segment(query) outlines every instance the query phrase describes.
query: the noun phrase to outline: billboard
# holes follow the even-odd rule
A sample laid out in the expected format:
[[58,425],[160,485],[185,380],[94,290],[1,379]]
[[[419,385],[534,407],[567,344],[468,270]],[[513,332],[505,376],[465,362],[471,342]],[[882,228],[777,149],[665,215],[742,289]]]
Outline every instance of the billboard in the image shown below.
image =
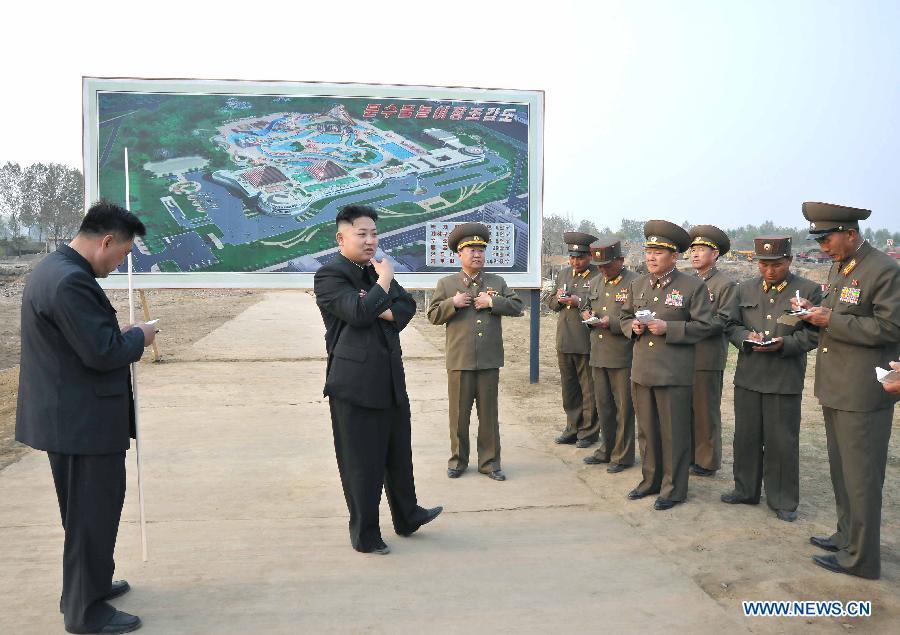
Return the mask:
[[[540,287],[543,92],[529,91],[411,86],[253,81],[84,78],[84,167],[87,202],[102,198],[124,204],[127,147],[130,207],[149,229],[132,251],[137,288],[312,288],[314,271],[337,255],[334,218],[340,206],[365,203],[379,211],[380,246],[392,261],[400,283],[409,288],[432,288],[440,277],[459,268],[458,260],[446,247],[446,236],[459,222],[485,222],[493,231],[486,269],[499,272],[513,288]],[[128,285],[124,275],[114,274],[104,282],[108,289]]]

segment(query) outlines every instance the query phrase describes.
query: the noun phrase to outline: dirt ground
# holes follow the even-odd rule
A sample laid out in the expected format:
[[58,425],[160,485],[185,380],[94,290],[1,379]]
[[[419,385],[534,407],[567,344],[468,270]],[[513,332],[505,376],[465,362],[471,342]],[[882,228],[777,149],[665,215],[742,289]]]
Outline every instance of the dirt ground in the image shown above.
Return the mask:
[[[900,620],[900,595],[896,587],[900,574],[900,441],[895,433],[891,441],[884,492],[882,535],[883,580],[871,583],[834,575],[824,575],[809,563],[809,556],[818,552],[807,543],[809,534],[830,532],[834,524],[834,500],[831,488],[822,413],[812,393],[815,357],[809,356],[801,431],[801,500],[798,522],[789,524],[776,520],[764,503],[757,507],[736,509],[717,501],[720,494],[731,489],[732,442],[734,429],[732,377],[736,355],[733,350],[726,373],[723,400],[723,469],[713,478],[691,477],[688,502],[673,512],[648,514],[646,501],[628,502],[624,496],[640,479],[638,467],[611,476],[601,467],[584,466],[581,459],[594,449],[578,450],[571,446],[554,446],[553,439],[564,425],[554,347],[555,315],[541,316],[540,383],[529,385],[529,317],[504,320],[506,365],[501,374],[502,390],[526,405],[529,428],[594,491],[603,509],[616,511],[639,532],[651,538],[656,547],[683,568],[710,596],[738,611],[742,599],[872,599],[877,614],[864,624],[850,620],[832,622],[836,630],[880,631],[894,620]],[[163,364],[190,358],[189,346],[260,299],[265,292],[241,290],[172,290],[147,292],[153,316],[160,318]],[[23,282],[20,274],[0,278],[0,470],[17,459],[25,450],[12,439],[17,381],[19,307]],[[442,351],[445,331],[428,323],[421,312],[411,323]],[[110,297],[120,316],[127,318],[127,292],[112,291]],[[726,270],[737,278],[749,277],[755,268],[733,264]],[[804,270],[804,275],[822,281],[824,269]],[[597,575],[614,583],[615,572],[602,570],[602,562]],[[514,479],[516,466],[507,465],[506,470]],[[813,620],[798,620],[798,628]]]

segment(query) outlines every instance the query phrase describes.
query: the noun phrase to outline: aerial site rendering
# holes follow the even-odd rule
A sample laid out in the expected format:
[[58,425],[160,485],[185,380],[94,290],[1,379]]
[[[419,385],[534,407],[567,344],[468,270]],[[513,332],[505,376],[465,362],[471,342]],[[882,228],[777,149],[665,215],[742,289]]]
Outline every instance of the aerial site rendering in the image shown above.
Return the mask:
[[529,215],[529,103],[305,95],[181,94],[128,91],[98,91],[96,95],[96,147],[95,158],[99,196],[113,200],[125,200],[124,151],[127,147],[131,209],[146,223],[147,235],[135,243],[132,269],[137,273],[311,273],[337,255],[333,222],[338,209],[349,204],[372,205],[379,213],[380,245],[398,272],[440,273],[457,269],[460,264],[446,246],[446,236],[459,223],[477,221],[488,224],[493,234],[486,265],[499,271],[524,272],[528,269]]

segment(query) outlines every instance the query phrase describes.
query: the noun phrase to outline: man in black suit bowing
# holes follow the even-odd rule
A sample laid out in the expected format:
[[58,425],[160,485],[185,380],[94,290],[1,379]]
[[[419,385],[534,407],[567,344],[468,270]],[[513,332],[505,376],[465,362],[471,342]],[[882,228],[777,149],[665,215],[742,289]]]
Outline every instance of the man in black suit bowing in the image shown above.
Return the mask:
[[30,274],[24,290],[21,311],[21,356],[16,427],[16,440],[48,453],[65,533],[63,560],[63,585],[60,607],[68,633],[126,633],[141,627],[140,618],[114,609],[107,601],[130,590],[127,581],[113,582],[115,542],[125,493],[125,454],[134,432],[134,411],[129,365],[141,358],[144,348],[154,341],[156,328],[146,324],[131,325],[120,330],[113,307],[95,279],[105,277],[119,266],[130,251],[135,235],[144,235],[145,227],[137,217],[112,203],[100,202],[91,207],[73,241],[45,257]]
[[394,279],[393,267],[386,257],[376,258],[378,236],[376,227],[377,213],[371,207],[350,205],[341,209],[336,218],[339,255],[315,273],[314,288],[316,298],[326,329],[327,362],[324,395],[329,397],[336,456],[344,493],[350,515],[349,526],[352,546],[358,551],[385,555],[391,551],[381,538],[378,509],[383,486],[390,506],[395,532],[407,537],[437,516],[443,508],[425,509],[417,505],[411,452],[410,407],[406,389],[399,334],[416,313],[415,301]]

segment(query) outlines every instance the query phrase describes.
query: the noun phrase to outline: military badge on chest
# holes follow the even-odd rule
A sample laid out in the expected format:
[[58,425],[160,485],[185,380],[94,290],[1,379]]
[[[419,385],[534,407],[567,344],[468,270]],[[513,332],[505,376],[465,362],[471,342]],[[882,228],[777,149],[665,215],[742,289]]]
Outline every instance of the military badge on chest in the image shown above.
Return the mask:
[[684,307],[684,298],[682,294],[677,290],[673,290],[666,295],[665,302],[665,306],[678,307]]
[[843,287],[840,294],[839,301],[842,303],[858,305],[859,304],[861,289],[857,287]]
[[615,301],[618,303],[623,303],[627,301],[628,297],[628,289],[621,289],[616,292],[615,297]]

